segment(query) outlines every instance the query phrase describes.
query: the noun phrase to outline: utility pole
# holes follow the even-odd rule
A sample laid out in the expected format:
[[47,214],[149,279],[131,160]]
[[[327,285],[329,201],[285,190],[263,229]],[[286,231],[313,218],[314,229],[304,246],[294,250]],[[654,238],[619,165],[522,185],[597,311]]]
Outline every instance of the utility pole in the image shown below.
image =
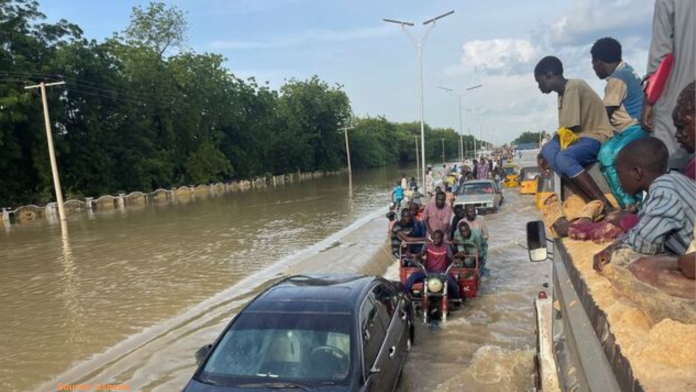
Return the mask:
[[61,82],[47,83],[42,82],[38,85],[28,86],[24,89],[32,89],[39,88],[41,92],[46,132],[53,180],[60,221],[65,221],[66,219],[64,208],[63,198],[54,148],[51,125],[48,108],[46,93],[46,87],[61,85],[66,84],[62,80]]
[[347,158],[348,172],[349,176],[352,176],[352,171],[351,160],[349,144],[348,134],[348,130],[353,129],[355,128],[353,127],[345,127],[338,130],[344,130],[346,149]]

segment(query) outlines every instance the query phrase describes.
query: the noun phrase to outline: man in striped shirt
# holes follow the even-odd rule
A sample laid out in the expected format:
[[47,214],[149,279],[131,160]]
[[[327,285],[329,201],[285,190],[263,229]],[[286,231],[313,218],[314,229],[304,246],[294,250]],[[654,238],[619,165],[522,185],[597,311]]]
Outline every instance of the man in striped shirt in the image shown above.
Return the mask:
[[668,151],[663,142],[655,138],[642,138],[629,143],[617,156],[617,168],[622,186],[629,192],[646,191],[647,196],[639,213],[639,223],[623,237],[595,256],[593,266],[597,271],[601,271],[603,265],[611,261],[611,253],[620,247],[628,247],[639,253],[650,255],[665,253],[676,255],[684,255],[694,238],[694,222],[696,218],[695,198],[696,192],[696,183],[684,175],[673,172],[668,173]]

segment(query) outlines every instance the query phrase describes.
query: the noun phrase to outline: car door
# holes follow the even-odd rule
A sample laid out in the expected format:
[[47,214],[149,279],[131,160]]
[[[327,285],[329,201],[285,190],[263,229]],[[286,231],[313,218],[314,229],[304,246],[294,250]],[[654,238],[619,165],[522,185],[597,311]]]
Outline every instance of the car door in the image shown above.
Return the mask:
[[402,364],[406,357],[407,352],[408,326],[407,328],[408,318],[403,316],[403,309],[399,309],[399,298],[391,288],[383,282],[373,288],[373,292],[375,297],[377,308],[377,313],[384,326],[386,331],[385,343],[383,349],[386,355],[384,359],[388,365],[391,383],[384,391],[391,391],[396,384]]
[[503,194],[503,190],[502,186],[494,182],[495,186],[494,184],[496,190],[494,198],[494,206],[499,206],[502,202]]
[[365,390],[374,392],[387,390],[390,377],[388,365],[385,360],[385,353],[386,351],[384,347],[386,332],[378,314],[378,308],[375,298],[374,293],[371,289],[361,304],[360,310],[359,323],[361,334],[360,338],[362,347],[363,377],[366,386]]

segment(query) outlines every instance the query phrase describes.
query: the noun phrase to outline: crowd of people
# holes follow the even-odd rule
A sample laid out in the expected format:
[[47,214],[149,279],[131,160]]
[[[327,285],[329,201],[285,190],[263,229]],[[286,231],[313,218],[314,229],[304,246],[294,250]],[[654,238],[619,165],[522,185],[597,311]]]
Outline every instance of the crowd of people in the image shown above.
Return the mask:
[[[542,94],[558,94],[558,132],[542,149],[538,157],[539,168],[545,173],[555,172],[561,177],[569,190],[587,202],[601,206],[587,223],[587,217],[570,221],[562,215],[552,222],[547,222],[553,233],[561,237],[568,235],[613,243],[594,257],[594,268],[600,272],[605,264],[610,262],[614,251],[625,247],[636,253],[637,260],[628,266],[637,278],[672,295],[693,299],[696,287],[694,230],[696,195],[695,168],[693,154],[696,147],[695,112],[696,38],[695,3],[691,1],[657,0],[646,77],[640,78],[633,67],[623,60],[621,43],[610,37],[598,39],[590,50],[592,66],[598,78],[606,81],[604,96],[600,97],[585,81],[565,77],[562,61],[554,56],[543,57],[534,68],[534,75]],[[592,165],[598,165],[601,176],[591,175]],[[599,232],[606,236],[587,235],[586,231]],[[599,185],[603,182],[609,186],[604,189]],[[555,208],[550,203],[544,207]]]
[[445,192],[447,204],[453,207],[458,191],[465,182],[482,179],[492,179],[500,183],[504,176],[502,168],[503,158],[492,157],[488,159],[482,156],[479,160],[466,160],[462,163],[450,165],[444,164],[439,172],[435,174],[432,168],[428,168],[425,179],[426,193],[421,193],[414,177],[409,178],[404,174],[391,190],[392,209],[397,209],[401,207],[405,200],[418,204],[422,204],[422,198],[427,196],[431,198],[441,191]]
[[[392,254],[396,258],[410,264],[422,261],[426,271],[444,272],[451,262],[457,262],[469,268],[475,268],[477,259],[480,273],[485,275],[487,270],[485,266],[488,246],[489,233],[485,218],[477,214],[476,207],[469,205],[465,207],[460,205],[453,208],[447,201],[447,193],[438,190],[427,206],[413,201],[400,210],[392,211],[387,215],[390,221],[389,230]],[[415,273],[410,276],[403,289],[409,294],[413,284],[423,281],[425,274]],[[451,292],[451,298],[459,299],[458,292]],[[451,288],[457,288],[457,284],[450,284]]]

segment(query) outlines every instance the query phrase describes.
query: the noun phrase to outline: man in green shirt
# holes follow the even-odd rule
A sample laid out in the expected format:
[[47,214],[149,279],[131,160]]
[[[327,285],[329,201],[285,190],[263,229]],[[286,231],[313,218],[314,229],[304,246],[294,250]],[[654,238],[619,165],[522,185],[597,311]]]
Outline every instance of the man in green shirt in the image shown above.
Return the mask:
[[475,256],[478,249],[478,253],[480,268],[482,271],[485,264],[485,259],[487,252],[487,245],[483,239],[480,230],[476,229],[471,229],[469,225],[466,221],[462,220],[459,222],[453,238],[457,251],[454,256],[455,258],[463,260],[464,264],[467,268],[473,268],[475,263]]

